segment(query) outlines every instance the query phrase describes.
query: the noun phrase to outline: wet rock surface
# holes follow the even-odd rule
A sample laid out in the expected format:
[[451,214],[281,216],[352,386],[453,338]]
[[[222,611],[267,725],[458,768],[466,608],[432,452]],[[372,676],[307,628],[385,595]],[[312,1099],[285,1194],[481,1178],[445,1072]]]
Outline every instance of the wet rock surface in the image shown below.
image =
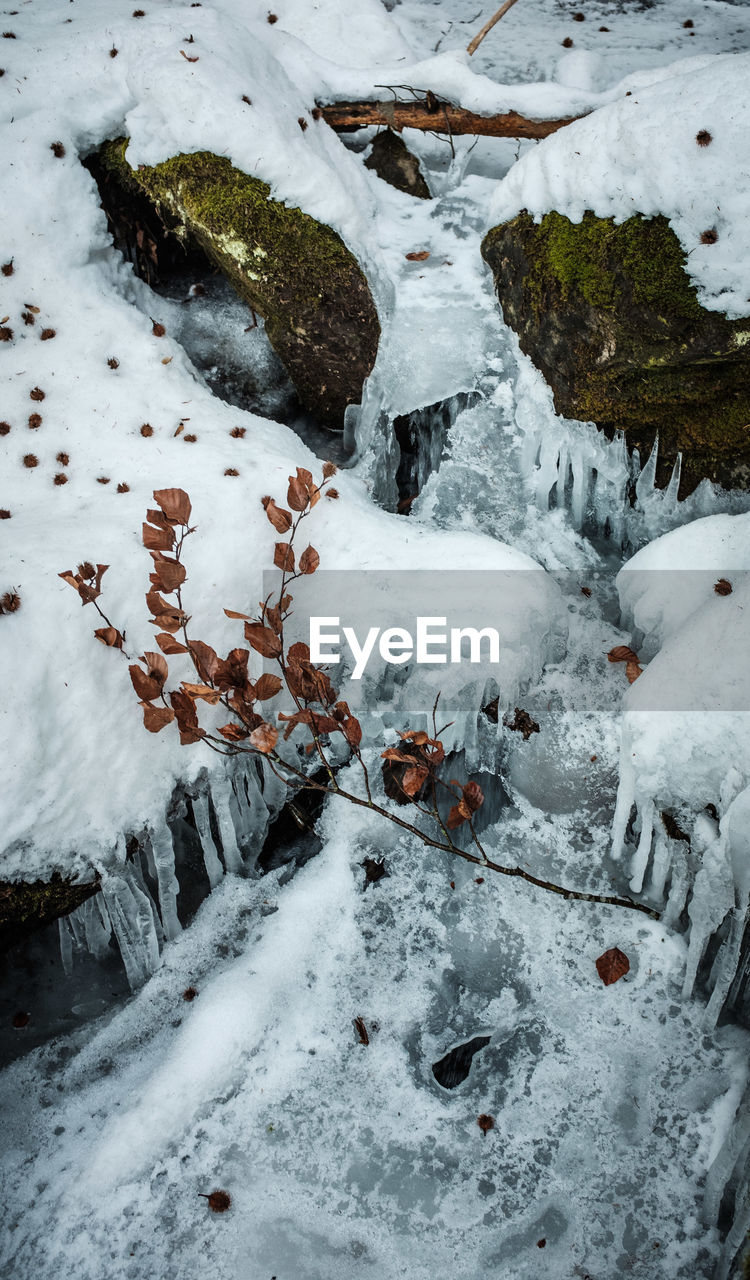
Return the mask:
[[578,224],[557,213],[546,214],[537,225],[526,211],[488,232],[481,249],[492,270],[505,321],[517,332],[521,346],[551,386],[557,411],[569,418],[595,422],[609,436],[622,429],[630,448],[638,448],[643,462],[658,435],[660,451],[658,481],[665,484],[678,453],[683,456],[681,496],[691,492],[704,477],[728,487],[750,488],[750,319],[729,321],[723,314],[703,309],[685,271],[685,255],[666,218],[634,216],[620,225],[587,212]]

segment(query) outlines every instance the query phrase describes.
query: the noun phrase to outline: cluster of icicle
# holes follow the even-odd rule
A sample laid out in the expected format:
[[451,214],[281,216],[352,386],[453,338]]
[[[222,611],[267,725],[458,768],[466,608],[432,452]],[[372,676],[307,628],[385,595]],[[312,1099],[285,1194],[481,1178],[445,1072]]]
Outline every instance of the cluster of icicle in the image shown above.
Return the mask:
[[59,920],[61,953],[66,972],[71,970],[76,947],[102,960],[109,952],[113,936],[120,951],[129,984],[134,991],[145,982],[158,965],[162,946],[182,931],[177,909],[178,884],[175,858],[179,853],[178,819],[184,816],[188,800],[192,813],[191,827],[200,845],[208,883],[213,889],[227,872],[252,874],[271,820],[283,801],[278,780],[241,760],[229,761],[182,795],[172,807],[168,817],[128,840],[122,835],[102,875],[101,890],[70,915]]
[[641,780],[623,752],[617,803],[613,827],[613,856],[620,860],[628,849],[626,834],[633,811],[639,835],[630,859],[630,890],[662,905],[669,884],[662,917],[667,927],[676,927],[686,906],[690,924],[683,996],[692,996],[702,962],[712,939],[722,928],[722,937],[705,983],[710,994],[705,1016],[707,1026],[714,1027],[724,1008],[737,1013],[747,974],[745,936],[750,900],[750,789],[737,769],[730,770],[720,793],[716,819],[704,810],[694,815],[688,841],[668,835],[660,816],[662,807],[649,789],[647,779]]

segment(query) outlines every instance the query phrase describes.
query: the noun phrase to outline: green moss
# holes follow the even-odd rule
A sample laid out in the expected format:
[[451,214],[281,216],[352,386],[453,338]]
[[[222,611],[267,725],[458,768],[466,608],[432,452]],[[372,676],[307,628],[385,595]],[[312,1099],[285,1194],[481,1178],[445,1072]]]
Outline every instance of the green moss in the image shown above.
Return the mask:
[[178,155],[160,164],[132,169],[127,160],[127,138],[105,143],[100,153],[103,164],[127,189],[137,189],[154,203],[166,227],[180,236],[190,236],[229,279],[243,298],[264,317],[269,338],[288,368],[302,398],[319,416],[340,418],[347,403],[359,398],[363,381],[374,363],[380,331],[377,316],[364,273],[337,233],[299,210],[271,199],[269,185],[233,167],[228,159],[205,152]]
[[[586,211],[578,224],[556,212],[547,213],[537,225],[525,211],[511,223],[527,243],[530,269],[528,286],[536,306],[543,305],[551,277],[555,280],[563,298],[567,299],[573,292],[579,293],[590,306],[613,312],[619,304],[623,276],[627,279],[634,304],[664,313],[666,323],[668,317],[698,318],[702,310],[695,289],[685,273],[685,254],[667,219],[661,216],[647,220],[639,215],[619,224]],[[486,237],[485,245],[490,248],[493,235],[503,229],[497,228]]]
[[557,411],[568,417],[594,421],[609,434],[621,428],[630,444],[646,454],[659,434],[662,479],[680,450],[683,454],[684,493],[705,475],[724,484],[746,483],[750,464],[750,339],[747,319],[734,321],[703,308],[685,270],[686,257],[678,240],[665,217],[646,218],[637,214],[620,225],[587,211],[577,224],[557,213],[548,213],[537,225],[527,212],[490,231],[481,249],[492,269],[506,321],[517,331],[522,348],[540,369],[553,389]]
[[56,872],[49,881],[19,882],[0,882],[0,950],[5,950],[32,932],[62,916],[69,914],[100,889],[100,880],[80,883],[64,879]]

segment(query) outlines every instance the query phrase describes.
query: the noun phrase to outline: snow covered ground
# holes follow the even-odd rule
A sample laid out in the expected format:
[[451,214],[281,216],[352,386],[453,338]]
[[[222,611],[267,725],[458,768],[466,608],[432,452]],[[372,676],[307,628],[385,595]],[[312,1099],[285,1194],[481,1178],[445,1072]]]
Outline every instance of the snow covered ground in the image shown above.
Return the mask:
[[[520,0],[470,60],[464,47],[487,16],[466,0],[282,4],[213,0],[197,5],[146,0],[146,7],[30,0],[1,19],[0,150],[4,158],[0,320],[12,336],[0,345],[2,592],[17,589],[22,608],[0,618],[3,673],[2,879],[100,872],[104,890],[59,927],[62,963],[48,941],[8,980],[3,1009],[29,1008],[28,1028],[4,1027],[4,1101],[2,1262],[14,1280],[196,1277],[332,1280],[342,1277],[673,1278],[727,1273],[717,1213],[727,1178],[744,1186],[736,1117],[747,1083],[748,1034],[729,1020],[715,1028],[726,999],[742,1011],[742,943],[748,894],[747,496],[702,487],[684,504],[591,427],[555,417],[550,394],[503,325],[478,247],[498,209],[562,207],[624,215],[632,200],[673,216],[683,241],[721,204],[722,238],[690,267],[710,303],[740,315],[747,294],[747,8],[717,0],[597,1],[583,13],[555,0]],[[310,424],[274,422],[280,378],[263,335],[221,291],[183,303],[151,291],[113,249],[93,178],[80,162],[102,139],[128,133],[135,163],[208,147],[269,182],[273,193],[335,227],[368,271],[384,331],[378,361],[344,435],[355,464],[337,475],[338,502],[320,502],[309,523],[323,569],[390,571],[395,611],[413,603],[412,572],[514,571],[522,583],[504,617],[504,673],[497,726],[480,711],[496,690],[477,678],[456,694],[451,744],[488,793],[484,841],[494,859],[590,892],[641,894],[664,918],[560,899],[448,859],[377,819],[330,800],[318,824],[321,853],[257,877],[256,856],[281,798],[277,788],[169,735],[147,736],[120,657],[92,640],[93,619],[57,574],[85,560],[109,564],[102,603],[135,654],[153,643],[142,601],[150,565],[139,530],[154,489],[179,486],[191,493],[197,532],[185,548],[193,631],[223,652],[239,640],[222,607],[253,611],[276,540],[259,500],[281,496],[296,465],[318,471],[326,443]],[[317,98],[378,97],[397,84],[436,91],[476,110],[516,109],[533,116],[597,113],[541,144],[409,136],[436,198],[421,202],[388,188],[361,161],[370,131],[347,144],[309,114]],[[403,687],[375,681],[365,692],[373,762],[406,693],[428,712],[434,686],[412,671]],[[418,490],[409,515],[398,515],[396,417],[412,432]],[[258,382],[274,381],[259,416],[223,387],[246,355]],[[476,1037],[487,1038],[455,1089],[440,1085],[432,1066]],[[715,136],[698,183],[683,161],[707,103]],[[629,975],[605,989],[593,962],[613,945],[629,956]],[[606,652],[633,643],[646,669],[631,689]],[[542,726],[527,742],[502,724],[519,704]],[[232,1208],[217,1216],[200,1196],[224,1188]],[[387,875],[366,887],[364,858],[384,858]],[[118,948],[134,995],[108,975]],[[717,577],[732,579],[730,596],[713,592]]]

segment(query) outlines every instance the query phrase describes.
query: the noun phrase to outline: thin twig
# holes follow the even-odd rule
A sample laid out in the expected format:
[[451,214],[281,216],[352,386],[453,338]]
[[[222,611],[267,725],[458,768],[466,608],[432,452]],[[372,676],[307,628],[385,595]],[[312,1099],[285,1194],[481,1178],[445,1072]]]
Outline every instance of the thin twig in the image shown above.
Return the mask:
[[467,51],[469,55],[473,55],[476,50],[489,32],[517,1],[515,0],[505,0],[505,2],[501,7],[489,20],[479,32],[472,40],[468,46]]

